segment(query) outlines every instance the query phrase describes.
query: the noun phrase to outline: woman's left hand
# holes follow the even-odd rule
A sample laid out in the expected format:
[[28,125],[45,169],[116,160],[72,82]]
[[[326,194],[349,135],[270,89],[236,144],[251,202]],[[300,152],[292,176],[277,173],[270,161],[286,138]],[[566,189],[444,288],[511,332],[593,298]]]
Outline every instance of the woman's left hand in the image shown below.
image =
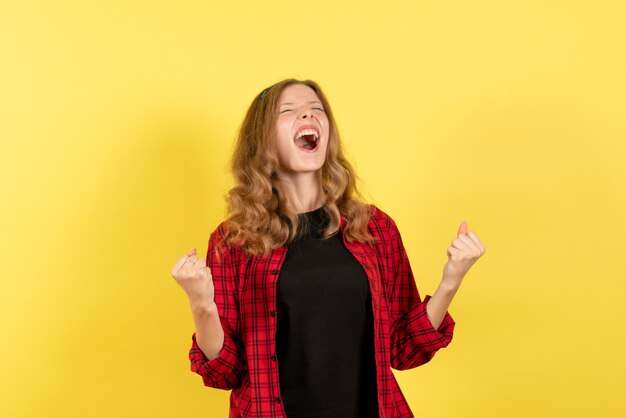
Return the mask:
[[448,260],[443,271],[443,280],[452,282],[455,285],[459,285],[471,266],[485,253],[485,249],[478,237],[473,231],[468,231],[467,222],[463,221],[459,227],[457,237],[453,239],[451,245],[447,250]]

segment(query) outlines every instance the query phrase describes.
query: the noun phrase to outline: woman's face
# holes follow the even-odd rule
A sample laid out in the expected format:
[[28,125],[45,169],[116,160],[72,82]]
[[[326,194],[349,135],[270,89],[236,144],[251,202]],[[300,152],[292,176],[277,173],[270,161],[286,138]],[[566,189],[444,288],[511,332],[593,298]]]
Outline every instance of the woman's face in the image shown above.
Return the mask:
[[276,123],[277,151],[280,167],[279,172],[285,175],[293,175],[299,173],[315,172],[323,166],[325,159],[329,136],[329,122],[321,102],[314,91],[308,86],[301,84],[293,84],[284,89],[279,99],[278,106],[278,114]]

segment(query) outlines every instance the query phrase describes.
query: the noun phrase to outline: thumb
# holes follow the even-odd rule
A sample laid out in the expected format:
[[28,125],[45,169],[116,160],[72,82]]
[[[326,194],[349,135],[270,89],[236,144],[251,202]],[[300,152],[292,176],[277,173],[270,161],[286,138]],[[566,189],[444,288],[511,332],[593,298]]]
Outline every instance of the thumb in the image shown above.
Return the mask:
[[458,230],[458,235],[465,234],[467,234],[468,230],[468,226],[466,221],[462,221],[460,226]]

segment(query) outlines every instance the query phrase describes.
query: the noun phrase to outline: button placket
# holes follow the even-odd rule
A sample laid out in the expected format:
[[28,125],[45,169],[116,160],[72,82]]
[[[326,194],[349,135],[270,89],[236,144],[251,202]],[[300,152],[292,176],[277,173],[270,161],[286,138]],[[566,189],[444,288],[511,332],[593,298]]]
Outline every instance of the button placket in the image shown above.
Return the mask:
[[[272,306],[273,309],[268,312],[270,318],[269,323],[270,328],[275,339],[275,332],[277,316],[276,305]],[[270,270],[270,274],[274,277],[269,281],[274,285],[273,291],[276,291],[276,285],[280,272],[279,268],[275,268]],[[277,388],[276,388],[278,396],[274,396],[274,401],[277,409],[282,411],[282,400],[280,394],[279,384],[277,382]],[[277,357],[275,352],[269,356],[272,363],[271,369],[276,373],[278,373],[277,366]],[[278,264],[279,267],[284,259],[286,248],[284,248],[281,259]],[[276,294],[274,294],[274,299],[276,298]],[[273,346],[272,349],[276,349]]]

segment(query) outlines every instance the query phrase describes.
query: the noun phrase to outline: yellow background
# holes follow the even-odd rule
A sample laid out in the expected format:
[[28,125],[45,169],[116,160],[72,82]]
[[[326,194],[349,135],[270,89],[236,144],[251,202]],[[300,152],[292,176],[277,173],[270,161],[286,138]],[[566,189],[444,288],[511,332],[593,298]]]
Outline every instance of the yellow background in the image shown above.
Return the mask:
[[0,148],[2,280],[0,286],[0,415],[7,417],[128,417],[227,416],[228,392],[203,387],[200,377],[190,372],[187,357],[193,325],[186,297],[169,275],[175,259],[194,246],[204,254],[208,236],[225,214],[223,197],[231,183],[227,167],[236,131],[253,96],[265,87],[284,77],[311,78],[322,84],[334,108],[348,156],[357,169],[365,195],[394,218],[400,227],[422,295],[431,294],[440,280],[448,246],[465,219],[488,249],[469,273],[450,310],[458,325],[453,343],[423,367],[395,374],[417,417],[624,417],[625,272],[626,8],[623,1],[324,1],[310,2],[74,1],[4,2],[0,19]]

